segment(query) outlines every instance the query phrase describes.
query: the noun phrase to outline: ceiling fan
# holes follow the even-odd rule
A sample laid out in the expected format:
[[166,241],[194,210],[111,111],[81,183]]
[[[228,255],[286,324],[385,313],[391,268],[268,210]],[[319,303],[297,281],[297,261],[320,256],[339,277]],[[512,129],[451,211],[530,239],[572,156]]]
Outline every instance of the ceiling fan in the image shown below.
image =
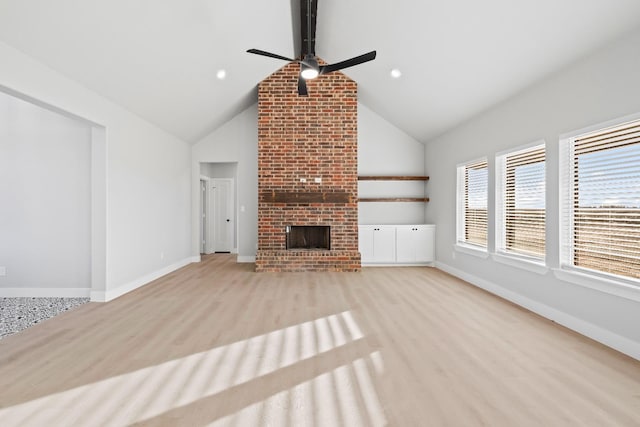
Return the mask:
[[308,96],[306,80],[314,79],[319,76],[350,67],[373,60],[376,56],[376,51],[372,51],[356,57],[332,64],[323,65],[319,65],[315,52],[315,39],[317,4],[317,0],[301,0],[301,5],[300,9],[301,21],[302,52],[299,59],[293,59],[269,52],[257,49],[250,49],[246,51],[249,53],[260,55],[291,62],[296,62],[300,63],[300,72],[298,78],[298,94],[302,96]]

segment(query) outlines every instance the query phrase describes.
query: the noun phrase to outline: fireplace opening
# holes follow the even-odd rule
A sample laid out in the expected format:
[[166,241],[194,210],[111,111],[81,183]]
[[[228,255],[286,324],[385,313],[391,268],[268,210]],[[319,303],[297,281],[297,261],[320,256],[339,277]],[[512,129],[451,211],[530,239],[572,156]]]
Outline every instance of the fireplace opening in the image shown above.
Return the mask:
[[330,226],[286,226],[286,249],[289,250],[295,249],[314,250],[330,250]]

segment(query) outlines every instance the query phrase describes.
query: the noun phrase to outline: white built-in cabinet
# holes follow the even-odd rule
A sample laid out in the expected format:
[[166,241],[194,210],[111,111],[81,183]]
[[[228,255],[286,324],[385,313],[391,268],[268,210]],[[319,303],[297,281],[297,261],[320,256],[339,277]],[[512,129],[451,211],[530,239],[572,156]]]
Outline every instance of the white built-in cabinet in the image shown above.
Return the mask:
[[396,258],[395,227],[393,226],[359,225],[359,246],[362,262],[366,262],[379,263],[394,263]]
[[359,225],[359,248],[363,265],[432,265],[435,260],[434,244],[435,240],[435,225],[429,224],[420,224],[416,225]]

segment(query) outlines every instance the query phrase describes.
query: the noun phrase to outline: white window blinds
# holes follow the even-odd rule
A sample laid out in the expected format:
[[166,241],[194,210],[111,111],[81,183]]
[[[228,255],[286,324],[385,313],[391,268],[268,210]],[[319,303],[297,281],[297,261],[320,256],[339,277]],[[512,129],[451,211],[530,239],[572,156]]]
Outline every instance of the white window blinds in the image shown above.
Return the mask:
[[486,159],[460,166],[458,170],[458,241],[483,247],[487,247],[487,204],[488,168]]
[[563,263],[568,265],[636,279],[640,279],[640,120],[589,133],[572,139],[567,143],[563,161],[565,186],[562,208],[563,212]]
[[543,143],[535,146],[498,156],[496,160],[498,190],[496,194],[497,208],[496,224],[497,228],[497,238],[496,247],[499,252],[514,254],[540,259],[544,259],[545,251],[545,148]]

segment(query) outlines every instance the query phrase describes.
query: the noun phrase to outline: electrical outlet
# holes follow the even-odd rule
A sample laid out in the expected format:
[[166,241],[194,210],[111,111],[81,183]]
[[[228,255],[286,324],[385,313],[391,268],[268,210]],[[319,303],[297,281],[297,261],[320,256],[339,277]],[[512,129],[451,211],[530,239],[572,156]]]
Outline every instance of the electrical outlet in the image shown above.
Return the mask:
[[0,276],[6,276],[6,267],[4,266],[0,266]]
[[164,260],[164,252],[161,252],[160,255],[160,260]]
[[322,182],[322,178],[319,177],[314,179],[315,183],[320,183]]
[[306,178],[300,178],[300,182],[302,183],[306,183]]

